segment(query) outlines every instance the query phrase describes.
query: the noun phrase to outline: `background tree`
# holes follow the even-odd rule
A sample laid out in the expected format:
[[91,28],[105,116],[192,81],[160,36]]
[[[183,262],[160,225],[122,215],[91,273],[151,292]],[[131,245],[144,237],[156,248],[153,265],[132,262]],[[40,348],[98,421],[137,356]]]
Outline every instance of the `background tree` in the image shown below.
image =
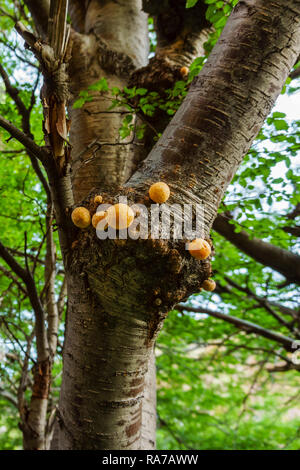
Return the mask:
[[[295,284],[299,283],[299,257],[291,251],[298,234],[297,220],[299,202],[292,158],[300,147],[297,123],[289,125],[280,113],[273,113],[258,136],[261,142],[269,137],[278,146],[274,151],[262,150],[262,143],[250,150],[217,214],[218,207],[227,187],[277,97],[300,52],[299,1],[273,3],[241,1],[226,21],[235,3],[207,1],[191,2],[148,2],[69,2],[70,27],[67,23],[68,2],[36,2],[6,2],[1,12],[2,43],[5,47],[0,71],[4,86],[0,120],[4,141],[2,214],[9,220],[0,247],[2,259],[2,333],[8,343],[0,393],[5,402],[19,409],[24,449],[49,448],[57,422],[53,445],[68,449],[154,448],[155,444],[155,382],[153,352],[156,336],[168,311],[198,290],[211,272],[210,263],[193,261],[181,242],[99,240],[92,228],[77,231],[69,218],[74,203],[95,212],[94,195],[101,193],[105,202],[114,203],[121,194],[131,202],[147,202],[148,185],[162,179],[172,188],[171,202],[201,202],[205,207],[205,237],[209,237],[211,226],[225,239],[214,236],[217,289],[212,298],[218,309],[201,292],[201,302],[178,306],[167,321],[160,340],[158,364],[162,368],[158,386],[164,414],[159,409],[160,436],[167,432],[166,446],[199,447],[194,428],[186,423],[184,434],[175,422],[182,419],[188,402],[198,434],[200,425],[213,422],[213,435],[208,432],[204,441],[209,449],[224,441],[224,447],[250,448],[262,439],[258,431],[250,443],[240,435],[249,400],[258,383],[269,394],[268,382],[261,384],[261,376],[270,378],[270,371],[288,370],[294,382],[298,365],[288,353],[299,336],[299,312],[294,304]],[[211,398],[193,407],[193,398],[204,392],[199,384],[189,385],[202,372],[185,348],[202,351],[204,343],[215,343],[201,352],[203,379],[207,369],[212,374],[219,368],[232,375],[234,364],[250,359],[255,374],[244,397],[240,386],[230,392],[236,406],[225,421],[218,416],[226,407],[221,398],[218,410],[214,388],[208,379]],[[168,359],[192,375],[164,377]],[[40,108],[35,102],[41,72],[44,84],[41,93],[44,116],[43,141]],[[60,360],[64,332],[60,321],[68,311],[64,347],[64,366],[62,386]],[[281,163],[288,168],[283,179],[273,176],[270,168]],[[284,439],[284,446],[297,445],[297,429]],[[12,29],[15,24],[29,51],[16,40]],[[170,414],[170,401],[183,404]],[[148,61],[149,27],[153,57]],[[234,325],[234,329],[214,319],[218,317]],[[274,445],[276,438],[267,440],[266,447]],[[287,401],[295,399],[292,386]],[[253,331],[252,344],[245,334]],[[184,387],[192,387],[183,398]],[[293,427],[284,426],[286,435]],[[184,97],[183,105],[172,118]],[[204,364],[215,364],[214,370]],[[57,406],[58,389],[61,403]]]

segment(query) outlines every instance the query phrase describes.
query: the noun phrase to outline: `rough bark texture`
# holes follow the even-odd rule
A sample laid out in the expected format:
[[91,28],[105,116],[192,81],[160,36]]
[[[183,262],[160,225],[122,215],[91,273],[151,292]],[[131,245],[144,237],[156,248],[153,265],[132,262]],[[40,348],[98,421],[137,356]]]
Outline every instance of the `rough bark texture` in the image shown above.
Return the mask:
[[[102,288],[97,288],[98,295],[87,289],[87,279],[76,275],[69,279],[69,285],[72,293],[70,299],[68,327],[64,351],[64,368],[67,378],[63,382],[61,393],[63,399],[60,406],[61,428],[60,446],[64,449],[140,449],[141,413],[145,374],[147,370],[148,359],[147,350],[148,338],[145,313],[140,319],[132,315],[132,305],[128,305],[128,301],[121,308],[123,291],[116,281],[116,292]],[[110,312],[103,308],[102,303],[111,305]],[[94,278],[95,283],[100,282]]]
[[50,6],[50,0],[39,0],[38,2],[35,0],[25,0],[24,4],[26,4],[31,14],[37,29],[38,34],[43,38],[45,38],[47,34],[48,23]]

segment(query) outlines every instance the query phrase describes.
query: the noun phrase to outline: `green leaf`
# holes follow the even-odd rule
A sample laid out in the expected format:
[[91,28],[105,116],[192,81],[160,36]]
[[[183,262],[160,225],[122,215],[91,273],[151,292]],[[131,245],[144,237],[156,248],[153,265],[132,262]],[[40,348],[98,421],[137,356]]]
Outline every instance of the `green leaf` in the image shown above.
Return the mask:
[[148,90],[144,88],[139,88],[137,89],[136,90],[136,95],[140,95],[142,96],[146,94],[147,94]]
[[86,101],[86,99],[82,97],[82,98],[77,99],[74,103],[73,105],[73,109],[78,109],[82,107]]
[[275,178],[277,179],[273,179],[272,182],[274,184],[279,184],[283,182],[284,181],[283,178]]
[[122,139],[124,139],[130,135],[131,131],[132,130],[128,127],[122,127],[119,129],[119,133]]
[[186,8],[191,8],[195,6],[198,1],[199,0],[187,0],[186,3]]
[[109,89],[107,81],[103,76],[101,79],[88,87],[88,90],[104,92],[107,92]]
[[281,112],[274,112],[272,115],[273,118],[282,118],[286,117],[286,114]]
[[133,115],[132,114],[128,114],[128,116],[127,114],[123,120],[123,126],[125,125],[129,125],[127,124],[131,123],[132,119],[133,119]]
[[274,125],[277,131],[278,130],[288,130],[288,126],[289,127],[287,122],[283,120],[276,120],[274,121]]
[[120,94],[121,92],[121,90],[117,87],[112,87],[111,89],[111,93],[116,96]]

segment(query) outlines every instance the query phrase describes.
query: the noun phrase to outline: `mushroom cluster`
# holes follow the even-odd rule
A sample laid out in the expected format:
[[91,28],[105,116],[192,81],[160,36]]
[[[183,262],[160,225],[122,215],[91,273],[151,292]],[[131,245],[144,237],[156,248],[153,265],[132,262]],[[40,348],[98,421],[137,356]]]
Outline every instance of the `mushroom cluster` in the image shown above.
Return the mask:
[[[126,203],[119,203],[109,207],[106,211],[97,211],[92,217],[88,209],[84,207],[78,207],[73,210],[71,217],[72,221],[77,228],[84,229],[89,227],[91,223],[94,228],[99,229],[99,223],[101,223],[100,227],[104,230],[109,226],[117,230],[121,230],[129,228],[133,222],[135,215],[132,209]],[[207,259],[211,254],[211,246],[205,239],[197,238],[187,244],[188,250],[191,256],[197,260],[201,261]],[[149,189],[149,198],[156,203],[161,204],[165,203],[170,198],[170,187],[165,183],[160,181],[151,185]],[[201,286],[205,291],[214,291],[216,284],[211,278],[204,280]],[[102,195],[95,195],[93,202],[100,205],[103,201]]]

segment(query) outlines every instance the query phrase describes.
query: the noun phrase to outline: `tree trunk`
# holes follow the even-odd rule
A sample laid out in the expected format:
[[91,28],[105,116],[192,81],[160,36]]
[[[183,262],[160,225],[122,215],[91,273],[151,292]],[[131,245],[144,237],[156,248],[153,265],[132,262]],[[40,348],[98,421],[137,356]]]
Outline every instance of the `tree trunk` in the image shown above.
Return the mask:
[[34,381],[32,394],[29,409],[24,409],[20,410],[22,420],[20,424],[20,427],[23,432],[23,444],[24,450],[46,450],[46,437],[45,433],[47,421],[47,411],[51,366],[49,361],[45,360],[44,362],[40,362],[36,365],[34,373]]
[[[60,404],[60,446],[64,449],[140,449],[145,447],[142,430],[142,414],[145,377],[153,345],[164,318],[172,306],[199,289],[202,283],[211,274],[209,261],[198,262],[191,258],[186,250],[184,241],[140,240],[99,240],[92,231],[78,231],[68,271],[69,308],[64,351],[64,368]],[[172,189],[170,203],[203,203],[205,207],[204,236],[208,237],[219,203],[239,164],[252,143],[283,85],[299,51],[299,15],[295,16],[295,9],[299,12],[299,3],[295,1],[271,3],[249,1],[241,1],[231,16],[218,43],[200,75],[194,82],[186,99],[162,137],[142,166],[122,189],[112,192],[115,182],[121,183],[127,172],[123,170],[117,175],[113,167],[119,157],[122,169],[126,166],[127,152],[124,145],[107,156],[102,147],[91,164],[79,167],[78,157],[91,140],[100,135],[109,141],[112,136],[107,119],[90,113],[103,108],[100,101],[87,105],[87,111],[72,111],[74,123],[72,139],[75,168],[74,185],[75,199],[79,200],[91,190],[89,197],[80,202],[94,212],[91,196],[100,192],[106,202],[115,203],[119,195],[126,195],[130,203],[143,202],[147,205],[146,195],[150,183],[164,179]],[[87,73],[80,68],[84,86],[89,82],[83,77],[94,74],[90,61]],[[112,172],[104,178],[105,171]]]
[[[124,293],[124,274],[115,266],[113,277],[115,284],[102,286],[92,290],[88,286],[93,283],[99,284],[99,280],[91,274],[88,278],[76,274],[69,277],[68,291],[70,296],[66,337],[64,348],[64,377],[61,392],[62,399],[60,403],[60,447],[66,449],[141,449],[142,406],[144,390],[144,383],[153,344],[153,339],[149,337],[146,319],[148,314],[137,303],[138,292],[132,288],[130,304],[127,292],[125,305],[122,297]],[[131,285],[135,280],[128,280]],[[139,315],[133,315],[137,310]]]

